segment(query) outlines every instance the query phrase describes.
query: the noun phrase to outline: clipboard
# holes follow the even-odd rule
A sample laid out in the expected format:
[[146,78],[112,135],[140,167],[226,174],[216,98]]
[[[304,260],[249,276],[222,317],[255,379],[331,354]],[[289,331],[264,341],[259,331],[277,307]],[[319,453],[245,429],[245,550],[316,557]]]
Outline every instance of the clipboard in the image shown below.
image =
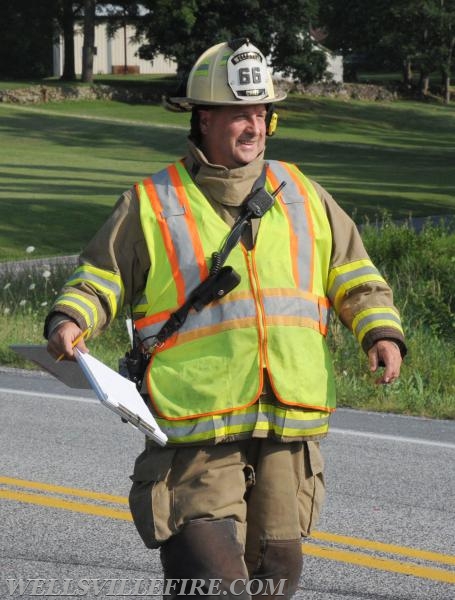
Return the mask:
[[24,345],[16,344],[9,347],[22,357],[34,363],[51,374],[69,387],[77,389],[91,389],[91,385],[84,374],[77,362],[64,360],[58,362],[49,354],[45,345]]
[[88,353],[81,353],[76,347],[75,352],[76,361],[63,360],[58,362],[48,353],[45,345],[18,345],[10,345],[10,348],[23,357],[33,362],[70,387],[77,389],[93,389],[96,395],[102,404],[130,423],[139,430],[163,447],[167,441],[167,436],[159,427],[136,388],[135,384],[124,377]]
[[98,398],[105,406],[114,412],[162,446],[166,444],[168,438],[164,432],[160,429],[156,421],[144,402],[142,397],[136,389],[136,385],[115,371],[111,369],[88,353],[82,353],[76,347],[75,352],[76,360]]

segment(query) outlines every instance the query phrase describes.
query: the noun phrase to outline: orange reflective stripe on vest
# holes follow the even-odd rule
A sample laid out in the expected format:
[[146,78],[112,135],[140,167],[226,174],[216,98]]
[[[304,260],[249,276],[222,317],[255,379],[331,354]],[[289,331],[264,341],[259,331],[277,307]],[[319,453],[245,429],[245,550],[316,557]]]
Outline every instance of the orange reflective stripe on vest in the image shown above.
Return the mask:
[[292,250],[293,268],[296,286],[304,290],[312,290],[313,284],[314,258],[314,234],[311,214],[309,208],[307,193],[301,182],[294,176],[288,164],[276,161],[270,176],[271,181],[278,186],[282,180],[287,182],[285,193],[280,195],[279,199],[287,215],[291,230]]
[[197,234],[197,229],[184,188],[176,170],[176,166],[170,166],[167,170],[163,170],[142,182],[157,218],[164,241],[168,257],[174,275],[177,289],[178,305],[183,304],[190,291],[208,275],[208,271],[199,238]]

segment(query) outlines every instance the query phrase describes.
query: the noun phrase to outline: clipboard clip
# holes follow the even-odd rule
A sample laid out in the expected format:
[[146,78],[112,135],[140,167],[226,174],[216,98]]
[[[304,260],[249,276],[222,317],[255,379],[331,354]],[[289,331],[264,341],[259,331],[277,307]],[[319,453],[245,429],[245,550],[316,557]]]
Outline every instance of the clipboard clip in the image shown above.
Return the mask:
[[139,429],[141,429],[144,433],[148,433],[155,438],[156,434],[156,429],[151,426],[143,421],[138,415],[132,412],[121,404],[120,403],[116,406],[122,418],[129,422],[134,426]]

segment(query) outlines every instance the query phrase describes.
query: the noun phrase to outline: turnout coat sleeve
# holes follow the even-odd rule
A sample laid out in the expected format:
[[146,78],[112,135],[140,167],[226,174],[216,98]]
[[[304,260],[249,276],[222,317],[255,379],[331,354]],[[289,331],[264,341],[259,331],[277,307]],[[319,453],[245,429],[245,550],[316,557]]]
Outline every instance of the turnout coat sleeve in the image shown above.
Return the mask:
[[[396,325],[391,325],[382,324],[371,328],[364,336],[361,341],[362,347],[366,353],[379,339],[389,339],[395,342],[399,347],[402,355],[406,354],[406,348],[398,311],[394,305],[392,290],[382,277],[370,278],[349,289],[337,299],[335,310],[342,323],[352,331],[355,319],[366,312],[384,309],[392,311],[396,316]],[[359,232],[356,225],[325,189],[316,182],[312,182],[325,208],[332,230],[333,245],[330,268],[331,272],[341,271],[359,263],[372,262],[364,246]]]
[[[46,320],[44,334],[47,338],[55,326],[64,319],[74,320],[83,331],[91,324],[91,337],[106,329],[111,322],[119,313],[124,305],[130,305],[144,289],[150,262],[145,240],[142,231],[139,212],[139,203],[134,187],[121,195],[108,218],[80,255],[78,267],[63,287]],[[108,294],[104,292],[103,286],[97,286],[83,274],[87,268],[93,271],[111,275],[119,290],[119,302],[111,302]],[[89,312],[93,317],[92,322],[88,322],[87,313],[78,307],[86,303],[94,309]]]

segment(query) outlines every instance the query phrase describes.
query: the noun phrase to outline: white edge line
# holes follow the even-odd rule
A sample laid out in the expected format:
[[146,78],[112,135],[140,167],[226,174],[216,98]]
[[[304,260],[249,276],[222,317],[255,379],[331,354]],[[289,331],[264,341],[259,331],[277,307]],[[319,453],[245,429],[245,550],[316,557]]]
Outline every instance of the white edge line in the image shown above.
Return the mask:
[[[416,438],[398,436],[345,429],[341,429],[333,427],[329,429],[329,434],[347,435],[351,436],[405,443],[412,443],[420,445],[446,448],[455,450],[455,443],[445,442],[441,442]],[[67,400],[91,404],[99,404],[99,400],[77,396],[53,394],[52,393],[27,391],[7,388],[0,388],[0,393],[3,393],[26,396],[43,397],[46,399]]]
[[0,388],[0,393],[11,394],[25,396],[41,397],[47,399],[67,400],[86,403],[91,404],[100,404],[97,399],[88,398],[80,396],[65,395],[55,394],[44,392],[37,392],[7,388]]
[[399,436],[369,432],[351,430],[347,429],[339,429],[334,427],[329,429],[329,434],[332,433],[336,434],[370,438],[405,443],[412,443],[421,445],[430,446],[453,449],[455,450],[455,443],[434,441],[417,438]]

